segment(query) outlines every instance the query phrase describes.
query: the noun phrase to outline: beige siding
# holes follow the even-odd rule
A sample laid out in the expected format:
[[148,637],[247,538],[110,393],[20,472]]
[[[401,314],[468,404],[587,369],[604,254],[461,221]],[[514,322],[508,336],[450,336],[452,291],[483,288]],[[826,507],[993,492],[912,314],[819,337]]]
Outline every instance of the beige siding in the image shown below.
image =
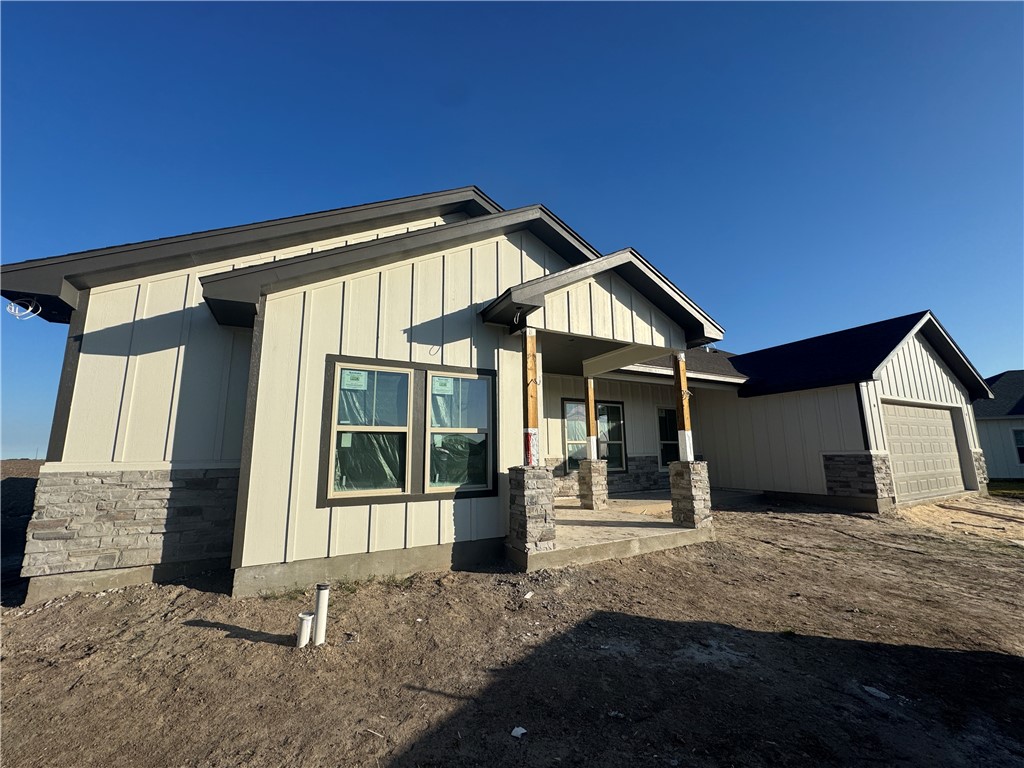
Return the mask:
[[530,315],[529,323],[532,327],[557,332],[593,336],[606,339],[676,349],[685,349],[685,335],[682,329],[651,304],[644,296],[616,275],[606,273],[546,295],[543,310]]
[[980,438],[980,443],[985,456],[989,477],[1001,479],[1024,479],[1024,464],[1020,464],[1013,436],[1013,430],[1024,430],[1024,418],[1014,418],[1012,419],[984,419],[977,422]]
[[977,426],[966,390],[925,339],[918,334],[904,341],[879,372],[878,379],[861,385],[872,450],[888,451],[882,408],[883,401],[944,405],[952,407],[958,415],[954,422],[964,430],[968,448],[975,449],[979,446]]
[[[94,289],[91,294],[62,463],[100,468],[110,463],[148,465],[172,462],[180,466],[214,466],[239,462],[252,331],[219,326],[203,303],[199,276],[259,263],[447,223],[438,216],[406,224],[226,261]],[[387,346],[407,344],[408,318],[388,326],[382,343]],[[404,290],[401,275],[385,288],[392,293]],[[353,339],[366,343],[364,337],[353,335]]]
[[712,484],[716,487],[752,489],[804,493],[826,493],[821,455],[828,452],[860,451],[865,449],[854,386],[849,385],[753,398],[739,398],[734,391],[695,388],[692,401],[696,450],[708,461]]
[[542,275],[553,262],[538,242],[528,242],[532,236],[514,235],[420,257],[396,265],[268,296],[245,530],[242,566],[504,536],[507,524],[507,478],[499,481],[499,497],[456,501],[442,500],[316,508],[316,493],[319,482],[321,420],[326,355],[339,353],[399,363],[411,362],[498,370],[496,397],[501,404],[497,428],[499,473],[522,461],[522,385],[521,340],[483,324],[478,311],[500,293],[506,280]]

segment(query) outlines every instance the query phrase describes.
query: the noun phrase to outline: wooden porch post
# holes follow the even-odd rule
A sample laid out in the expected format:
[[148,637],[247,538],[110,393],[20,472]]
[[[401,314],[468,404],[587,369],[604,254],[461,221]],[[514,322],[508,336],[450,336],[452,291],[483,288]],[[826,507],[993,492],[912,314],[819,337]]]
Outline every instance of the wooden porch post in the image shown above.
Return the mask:
[[677,424],[680,461],[689,462],[694,462],[694,454],[689,404],[689,398],[690,394],[687,388],[687,380],[685,358],[685,352],[679,352],[675,355],[673,368],[676,394],[676,402]]
[[523,332],[523,370],[524,380],[523,384],[524,402],[524,466],[540,466],[538,383],[537,358],[537,343],[536,330],[532,328],[526,328]]
[[595,395],[595,382],[593,377],[585,377],[585,396],[586,430],[587,441],[586,448],[586,459],[591,460],[598,460],[598,430],[597,426],[598,422]]

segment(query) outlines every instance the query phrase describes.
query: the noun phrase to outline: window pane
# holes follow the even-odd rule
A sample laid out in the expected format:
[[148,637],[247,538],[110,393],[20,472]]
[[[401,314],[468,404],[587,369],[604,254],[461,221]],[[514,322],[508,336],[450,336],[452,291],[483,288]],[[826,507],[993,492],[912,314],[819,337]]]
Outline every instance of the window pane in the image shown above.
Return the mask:
[[664,442],[677,441],[677,422],[675,410],[663,409],[659,409],[659,439]]
[[661,466],[667,467],[670,462],[679,461],[679,447],[678,442],[666,442],[661,444]]
[[564,402],[564,409],[566,436],[566,441],[585,441],[586,437],[586,427],[585,408],[583,403],[575,402]]
[[620,407],[612,405],[598,405],[598,438],[615,442],[620,442],[623,440],[622,433],[622,416]]
[[599,453],[601,458],[607,461],[609,470],[624,469],[623,452],[623,447],[621,443],[599,443]]
[[485,486],[489,483],[487,468],[488,463],[487,434],[433,434],[431,438],[429,464],[429,485],[435,487],[471,485],[476,486]]
[[579,469],[581,460],[586,459],[586,444],[572,443],[567,446],[568,454],[566,464],[568,471],[575,471]]
[[406,433],[380,433],[339,431],[336,436],[336,456],[334,476],[334,491],[403,489],[405,484],[406,466]]
[[488,397],[489,383],[488,379],[470,379],[451,376],[433,375],[431,379],[431,426],[438,428],[469,428],[488,429],[490,418]]
[[1013,430],[1013,433],[1016,447],[1024,447],[1024,430]]
[[408,373],[354,369],[341,367],[338,373],[338,404],[337,423],[341,425],[364,426],[407,426],[408,404]]

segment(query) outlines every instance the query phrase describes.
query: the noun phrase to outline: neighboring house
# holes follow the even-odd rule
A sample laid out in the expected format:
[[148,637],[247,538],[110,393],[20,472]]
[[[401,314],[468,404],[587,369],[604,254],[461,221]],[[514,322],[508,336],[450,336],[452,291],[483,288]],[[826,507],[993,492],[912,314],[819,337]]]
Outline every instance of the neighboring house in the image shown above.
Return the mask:
[[987,462],[989,475],[994,479],[1024,479],[1024,370],[1010,370],[985,379],[995,398],[979,400],[973,404],[982,448]]
[[969,400],[990,394],[983,381],[929,312],[737,357],[698,349],[723,339],[723,328],[631,248],[604,256],[541,205],[506,211],[473,186],[461,189],[3,266],[2,294],[70,327],[47,459],[42,470],[22,570],[37,595],[231,564],[237,594],[343,576],[398,573],[501,558],[507,549],[515,561],[555,545],[549,486],[599,507],[605,475],[612,492],[670,487],[684,525],[704,526],[708,465],[714,485],[791,493],[877,510],[918,497],[984,488],[984,470]]

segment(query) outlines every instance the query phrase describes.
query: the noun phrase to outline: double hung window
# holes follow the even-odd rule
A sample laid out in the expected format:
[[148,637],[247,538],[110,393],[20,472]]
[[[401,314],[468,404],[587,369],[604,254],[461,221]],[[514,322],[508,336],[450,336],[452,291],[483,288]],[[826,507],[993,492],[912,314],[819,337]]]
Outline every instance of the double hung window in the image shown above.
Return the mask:
[[491,495],[494,491],[495,442],[494,437],[493,372],[431,366],[414,363],[386,366],[363,358],[329,357],[328,362],[328,387],[324,413],[329,419],[324,428],[320,501],[325,504],[356,504],[372,498],[394,496],[396,501],[434,498],[444,495]]
[[[623,407],[622,403],[597,402],[598,458],[608,461],[608,471],[624,471],[626,467],[626,452]],[[576,471],[579,467],[579,462],[586,457],[586,421],[585,406],[583,402],[567,400],[562,402],[565,427],[566,462],[568,471]]]

